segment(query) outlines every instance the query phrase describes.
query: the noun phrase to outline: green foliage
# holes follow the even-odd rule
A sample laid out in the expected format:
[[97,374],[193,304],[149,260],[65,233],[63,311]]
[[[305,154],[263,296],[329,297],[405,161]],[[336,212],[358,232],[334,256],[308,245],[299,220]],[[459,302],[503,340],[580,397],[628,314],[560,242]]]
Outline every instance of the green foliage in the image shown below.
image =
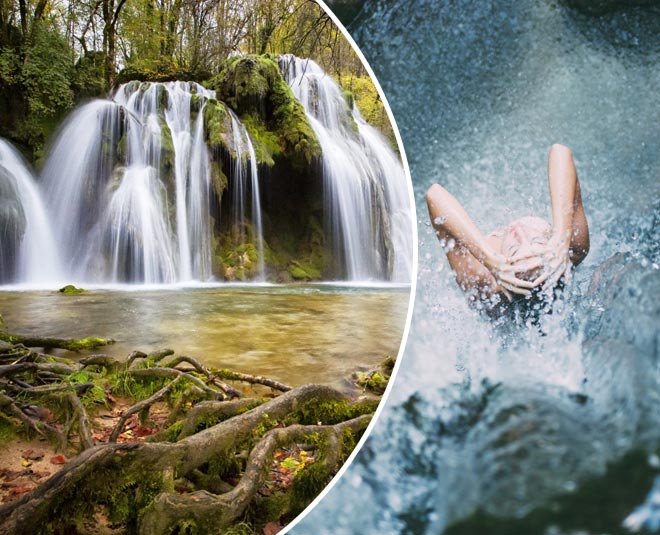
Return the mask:
[[21,67],[20,62],[20,57],[18,53],[15,49],[8,47],[0,48],[0,85],[5,86],[9,86],[15,84],[20,81],[20,71]]
[[393,129],[386,112],[384,105],[372,80],[369,75],[359,75],[349,74],[339,77],[340,84],[344,89],[344,95],[348,104],[351,109],[354,103],[365,120],[374,127],[381,131],[394,147],[396,147],[396,142]]
[[122,396],[129,397],[137,401],[145,399],[149,397],[164,386],[164,379],[141,378],[137,379],[127,372],[119,372],[111,377],[110,380],[113,393]]
[[104,54],[101,52],[88,52],[77,61],[74,68],[72,83],[72,88],[75,93],[76,99],[99,97],[103,96],[107,91],[104,75]]
[[24,60],[21,67],[19,78],[25,92],[29,113],[25,121],[19,125],[19,138],[39,148],[43,143],[45,138],[55,127],[54,119],[73,105],[73,92],[71,86],[73,75],[71,53],[64,38],[54,29],[50,28],[45,24],[39,24],[33,29],[31,40],[24,45],[23,52]]
[[244,522],[240,522],[223,531],[222,535],[256,535],[257,533],[250,525]]

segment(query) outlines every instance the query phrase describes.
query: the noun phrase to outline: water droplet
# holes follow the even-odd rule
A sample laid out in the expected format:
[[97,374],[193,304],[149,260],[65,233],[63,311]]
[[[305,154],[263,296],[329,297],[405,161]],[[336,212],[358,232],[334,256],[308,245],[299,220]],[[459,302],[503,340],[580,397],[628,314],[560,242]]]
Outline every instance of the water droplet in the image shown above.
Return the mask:
[[433,224],[438,226],[444,224],[447,220],[447,218],[445,217],[437,217],[433,220]]

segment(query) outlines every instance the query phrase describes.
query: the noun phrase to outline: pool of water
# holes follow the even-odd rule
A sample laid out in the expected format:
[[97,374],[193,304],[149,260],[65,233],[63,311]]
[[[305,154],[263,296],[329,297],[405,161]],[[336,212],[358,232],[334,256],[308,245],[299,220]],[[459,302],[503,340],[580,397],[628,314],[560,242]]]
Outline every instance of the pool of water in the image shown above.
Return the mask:
[[141,290],[133,288],[113,289],[95,289],[84,294],[67,296],[51,291],[23,290],[0,291],[0,309],[7,332],[56,337],[99,336],[113,338],[117,343],[95,350],[122,359],[134,350],[149,351],[168,347],[180,354],[193,356],[212,367],[227,367],[247,373],[265,375],[289,384],[322,383],[343,387],[346,379],[353,371],[375,366],[388,355],[397,356],[405,324],[410,292],[407,286],[382,286],[378,287],[323,284],[318,285],[262,286],[226,286]]

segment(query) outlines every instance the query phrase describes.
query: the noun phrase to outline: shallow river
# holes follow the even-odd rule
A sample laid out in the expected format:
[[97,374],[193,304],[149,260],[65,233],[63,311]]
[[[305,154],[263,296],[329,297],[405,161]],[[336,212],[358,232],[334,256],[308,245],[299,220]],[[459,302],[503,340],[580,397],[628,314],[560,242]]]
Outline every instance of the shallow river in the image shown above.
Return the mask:
[[114,338],[116,344],[96,350],[122,359],[133,350],[147,351],[168,347],[179,353],[195,357],[212,367],[227,367],[247,373],[266,375],[293,385],[315,382],[342,385],[351,372],[376,365],[389,355],[396,356],[404,329],[409,297],[409,287],[362,288],[326,285],[285,286],[227,286],[147,291],[95,290],[77,296],[65,296],[56,292],[36,291],[0,291],[0,309],[7,331],[22,334],[58,337],[100,336]]

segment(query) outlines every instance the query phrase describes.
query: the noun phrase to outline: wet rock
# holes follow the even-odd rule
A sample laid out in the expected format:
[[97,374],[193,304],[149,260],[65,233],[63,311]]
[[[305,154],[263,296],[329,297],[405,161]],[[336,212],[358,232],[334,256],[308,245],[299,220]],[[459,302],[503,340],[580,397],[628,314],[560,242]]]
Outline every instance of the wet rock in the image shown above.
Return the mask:
[[636,6],[652,6],[658,3],[654,0],[563,0],[564,3],[570,7],[591,15],[599,15]]

